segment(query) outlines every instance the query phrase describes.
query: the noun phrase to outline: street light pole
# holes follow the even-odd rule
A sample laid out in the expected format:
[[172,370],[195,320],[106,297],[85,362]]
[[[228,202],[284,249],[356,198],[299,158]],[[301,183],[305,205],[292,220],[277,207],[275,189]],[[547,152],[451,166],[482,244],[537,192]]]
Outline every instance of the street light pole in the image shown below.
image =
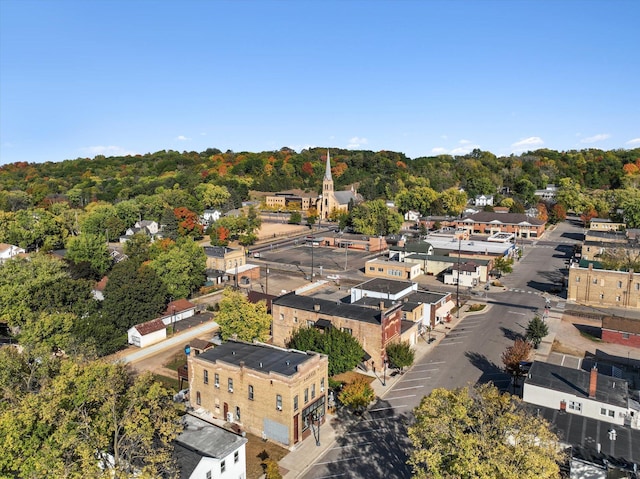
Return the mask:
[[311,274],[310,281],[313,282],[314,270],[314,238],[312,234],[311,236],[311,257],[312,255],[311,262]]
[[457,270],[456,293],[456,305],[457,309],[456,312],[456,316],[459,320],[459,313],[460,307],[459,296],[460,274],[460,266],[461,244],[461,238],[459,235],[458,261],[457,262]]
[[269,270],[269,266],[270,265],[266,264],[266,277],[265,284],[266,294],[268,294],[268,284]]
[[383,386],[386,386],[386,376],[388,360],[385,357],[383,360]]

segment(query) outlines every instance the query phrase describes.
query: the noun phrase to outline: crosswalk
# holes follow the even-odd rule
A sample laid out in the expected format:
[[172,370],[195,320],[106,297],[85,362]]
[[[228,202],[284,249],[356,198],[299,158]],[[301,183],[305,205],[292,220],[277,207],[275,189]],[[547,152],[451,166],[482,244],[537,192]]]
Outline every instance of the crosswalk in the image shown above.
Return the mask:
[[507,290],[511,292],[522,293],[531,294],[540,296],[544,294],[543,292],[530,290],[526,290],[515,288],[510,288]]

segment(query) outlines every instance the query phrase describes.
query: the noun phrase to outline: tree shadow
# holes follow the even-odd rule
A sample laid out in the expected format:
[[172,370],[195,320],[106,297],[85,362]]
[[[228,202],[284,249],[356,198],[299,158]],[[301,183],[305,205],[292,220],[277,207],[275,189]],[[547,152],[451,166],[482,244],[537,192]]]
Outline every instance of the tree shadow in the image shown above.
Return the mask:
[[601,341],[601,328],[596,326],[581,324],[577,323],[573,323],[573,325],[582,335],[594,338]]
[[503,333],[504,337],[512,341],[516,341],[516,340],[520,339],[524,340],[525,338],[524,334],[515,331],[509,328],[502,326],[500,328]]
[[387,400],[378,399],[362,416],[352,416],[344,431],[336,440],[340,453],[338,458],[332,458],[331,462],[324,463],[325,471],[321,470],[305,477],[317,477],[366,478],[403,479],[411,476],[412,472],[410,467],[407,463],[411,446],[407,433],[409,424],[413,421],[412,413],[398,413]]
[[562,233],[561,238],[574,240],[577,241],[583,241],[584,239],[584,235],[583,233],[571,232],[566,232]]
[[469,359],[470,363],[483,373],[477,381],[477,384],[485,384],[490,382],[494,384],[499,390],[504,391],[508,390],[511,380],[511,376],[503,371],[503,369],[492,361],[488,359],[485,355],[474,352],[466,352],[465,356]]

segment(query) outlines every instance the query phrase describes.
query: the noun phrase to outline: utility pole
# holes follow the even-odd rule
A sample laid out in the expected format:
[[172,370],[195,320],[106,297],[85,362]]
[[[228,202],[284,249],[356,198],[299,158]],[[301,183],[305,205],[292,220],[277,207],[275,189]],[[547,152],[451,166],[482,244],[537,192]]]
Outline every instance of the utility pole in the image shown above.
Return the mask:
[[461,244],[461,237],[459,236],[458,260],[457,263],[457,270],[456,293],[456,304],[457,308],[456,312],[456,316],[459,320],[459,313],[460,307],[459,296],[460,274],[460,266]]
[[314,272],[314,238],[312,234],[311,236],[311,261],[311,274],[310,281],[313,282]]
[[265,284],[266,294],[268,294],[268,284],[269,270],[269,266],[270,265],[266,264],[266,277]]

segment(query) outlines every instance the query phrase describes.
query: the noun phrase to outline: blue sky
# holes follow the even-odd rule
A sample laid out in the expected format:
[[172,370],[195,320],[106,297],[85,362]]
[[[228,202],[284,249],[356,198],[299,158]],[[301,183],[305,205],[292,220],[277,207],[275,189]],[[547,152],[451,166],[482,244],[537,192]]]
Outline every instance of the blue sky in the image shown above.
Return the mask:
[[463,154],[477,147],[501,156],[542,147],[560,150],[591,148],[640,148],[640,4],[637,0],[469,1],[354,1],[307,0],[291,1],[0,0],[0,163],[56,161],[81,157],[143,153],[161,150],[202,151],[210,147],[240,151],[276,150],[286,145],[297,150],[313,146],[400,151],[412,158],[443,153]]

